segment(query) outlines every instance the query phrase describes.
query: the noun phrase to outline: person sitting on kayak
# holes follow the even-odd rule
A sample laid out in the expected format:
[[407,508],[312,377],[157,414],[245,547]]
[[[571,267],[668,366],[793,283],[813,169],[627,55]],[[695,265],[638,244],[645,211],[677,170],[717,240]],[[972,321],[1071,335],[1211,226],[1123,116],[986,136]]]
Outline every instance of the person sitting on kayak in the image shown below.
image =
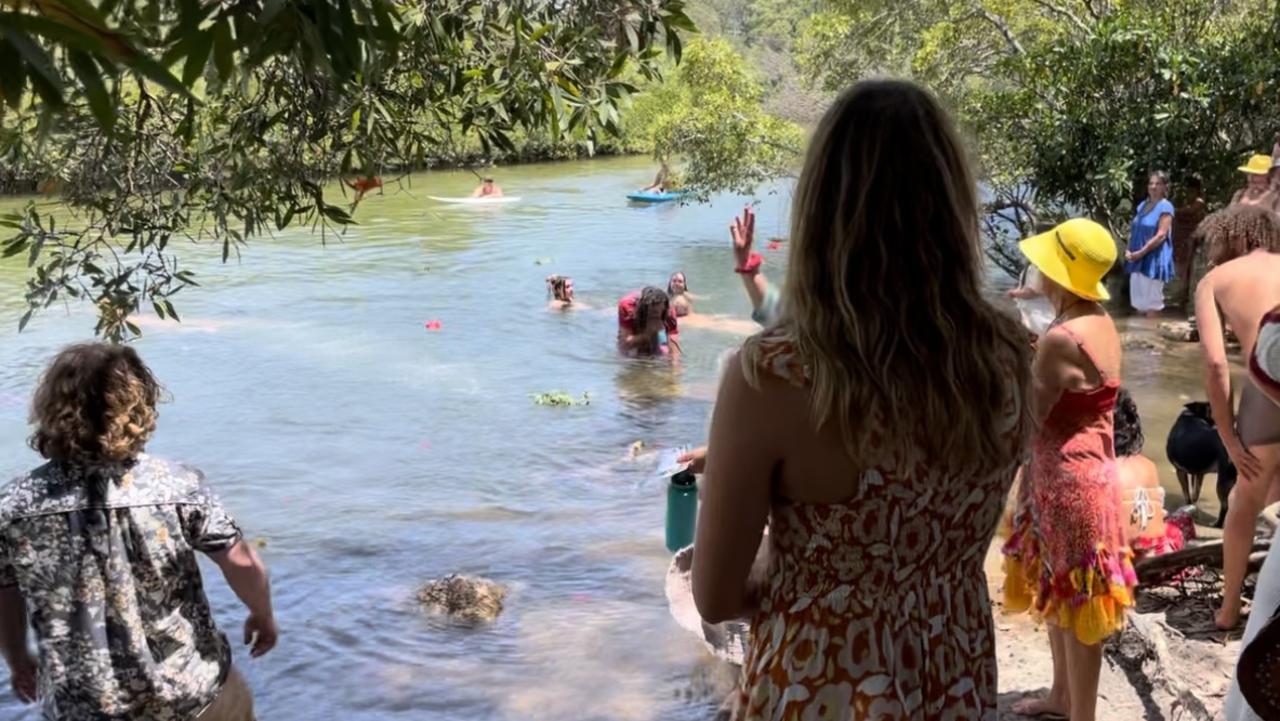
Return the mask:
[[618,302],[618,331],[617,340],[620,352],[630,356],[649,356],[664,355],[677,356],[681,350],[678,341],[678,321],[669,296],[662,289],[650,286],[627,294]]
[[482,181],[481,185],[476,188],[470,196],[474,198],[494,198],[503,197],[503,191],[494,181],[491,177],[484,177]]
[[554,310],[568,310],[577,306],[574,299],[574,289],[572,277],[552,274],[545,279],[550,297],[549,307]]
[[666,161],[664,160],[652,184],[641,189],[641,193],[647,193],[662,194],[670,192],[675,192],[679,187],[679,183],[677,175],[673,172]]

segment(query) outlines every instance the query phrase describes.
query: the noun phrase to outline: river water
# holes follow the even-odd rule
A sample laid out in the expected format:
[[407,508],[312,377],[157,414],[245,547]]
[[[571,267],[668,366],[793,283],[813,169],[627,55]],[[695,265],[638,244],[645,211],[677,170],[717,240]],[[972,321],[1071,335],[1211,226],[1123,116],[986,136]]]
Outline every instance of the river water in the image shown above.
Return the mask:
[[[262,719],[616,719],[626,721],[705,718],[718,700],[700,693],[701,646],[671,621],[663,594],[665,489],[651,456],[625,459],[634,441],[659,449],[702,442],[713,394],[717,357],[741,338],[742,320],[682,329],[683,359],[678,368],[617,358],[613,304],[620,295],[684,269],[700,312],[746,320],[750,307],[732,265],[726,224],[746,199],[725,196],[708,205],[631,207],[623,195],[653,177],[648,161],[632,158],[502,168],[497,181],[521,202],[486,208],[441,205],[426,197],[466,195],[476,179],[464,171],[420,174],[361,203],[354,226],[339,243],[296,229],[251,244],[240,261],[222,265],[215,246],[182,247],[182,259],[203,284],[178,296],[182,325],[147,319],[137,347],[171,392],[149,451],[201,467],[271,567],[282,637],[279,647],[264,659],[235,658],[254,690]],[[20,261],[0,264],[0,447],[0,477],[12,477],[39,462],[24,445],[26,404],[43,364],[62,344],[90,337],[94,321],[88,307],[53,308],[18,335],[24,269]],[[1177,484],[1163,457],[1164,438],[1181,404],[1200,391],[1194,346],[1130,352],[1125,376],[1143,411],[1149,454],[1160,463],[1166,488],[1177,497]],[[455,572],[488,576],[511,586],[504,613],[492,626],[470,630],[422,615],[413,592],[425,580]],[[759,242],[786,234],[786,185],[759,195]],[[205,566],[207,585],[220,624],[234,639],[244,613],[213,568]],[[585,310],[548,312],[542,278],[553,272],[571,275]],[[587,407],[535,406],[530,395],[549,391],[590,395]],[[0,718],[36,718],[18,708],[3,683]],[[765,251],[767,274],[782,278],[786,251]],[[1132,337],[1154,337],[1152,323],[1123,320]],[[1201,507],[1216,515],[1211,482]]]

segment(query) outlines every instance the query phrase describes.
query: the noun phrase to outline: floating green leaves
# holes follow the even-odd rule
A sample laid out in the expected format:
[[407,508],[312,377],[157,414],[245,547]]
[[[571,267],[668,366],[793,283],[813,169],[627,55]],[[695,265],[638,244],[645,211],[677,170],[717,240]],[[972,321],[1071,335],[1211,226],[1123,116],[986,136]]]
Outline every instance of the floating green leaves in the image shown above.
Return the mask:
[[563,391],[554,391],[544,393],[532,394],[531,397],[536,405],[545,406],[567,407],[582,406],[586,406],[590,404],[590,397],[588,392],[584,392],[580,398],[575,397]]

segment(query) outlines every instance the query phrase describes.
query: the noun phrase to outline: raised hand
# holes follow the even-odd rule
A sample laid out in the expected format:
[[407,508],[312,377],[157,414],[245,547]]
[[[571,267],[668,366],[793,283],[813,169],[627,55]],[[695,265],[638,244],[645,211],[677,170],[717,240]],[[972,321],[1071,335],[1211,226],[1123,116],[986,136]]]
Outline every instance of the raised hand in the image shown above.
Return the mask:
[[755,214],[748,205],[740,217],[736,217],[729,227],[733,241],[734,253],[737,267],[741,268],[746,264],[750,257],[754,240],[755,224]]

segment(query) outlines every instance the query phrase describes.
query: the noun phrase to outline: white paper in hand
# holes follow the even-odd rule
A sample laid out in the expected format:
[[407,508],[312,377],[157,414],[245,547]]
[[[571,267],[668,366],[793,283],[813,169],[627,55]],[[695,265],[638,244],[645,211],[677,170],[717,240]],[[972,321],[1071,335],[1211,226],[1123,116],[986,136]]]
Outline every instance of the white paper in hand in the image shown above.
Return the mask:
[[676,460],[689,451],[685,446],[678,448],[665,450],[660,453],[657,468],[657,475],[668,478],[686,469],[689,465]]

